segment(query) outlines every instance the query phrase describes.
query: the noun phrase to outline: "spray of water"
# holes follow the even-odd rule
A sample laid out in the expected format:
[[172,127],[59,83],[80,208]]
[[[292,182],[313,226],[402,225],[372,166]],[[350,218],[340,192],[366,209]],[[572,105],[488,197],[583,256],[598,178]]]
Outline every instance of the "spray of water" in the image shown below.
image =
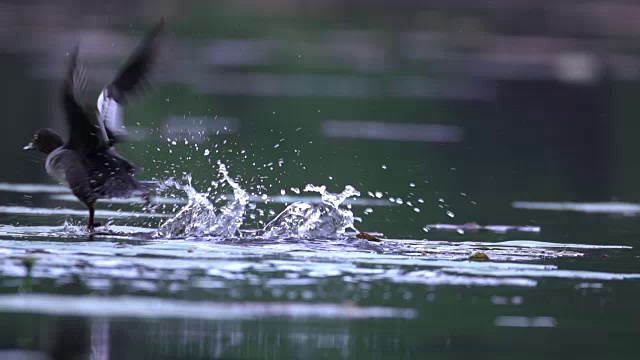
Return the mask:
[[355,229],[353,224],[354,220],[353,213],[349,210],[338,207],[346,198],[361,195],[353,186],[346,186],[343,192],[339,194],[328,193],[325,186],[306,185],[304,191],[318,192],[322,196],[323,204],[312,204],[297,202],[290,205],[274,219],[265,226],[263,237],[277,239],[287,238],[310,239],[331,239],[343,237],[346,229]]
[[227,184],[233,189],[234,198],[221,208],[217,215],[216,209],[209,199],[209,193],[198,193],[192,185],[190,176],[185,176],[186,184],[183,184],[173,179],[167,181],[165,185],[184,191],[188,197],[188,202],[175,216],[163,223],[153,236],[159,238],[203,237],[207,236],[222,237],[233,237],[238,235],[238,231],[243,222],[245,209],[248,203],[249,195],[229,176],[225,165],[218,162],[219,173],[221,178],[217,185]]
[[188,203],[173,217],[163,223],[158,229],[153,237],[161,237],[165,238],[172,237],[182,237],[204,235],[217,218],[213,204],[209,201],[207,193],[198,193],[193,187],[191,183],[191,175],[185,176],[186,184],[182,184],[173,178],[166,181],[166,185],[180,190],[184,191],[188,197]]
[[246,191],[241,188],[229,175],[225,165],[218,161],[219,168],[219,172],[223,180],[227,184],[233,189],[234,199],[221,208],[218,216],[212,227],[209,229],[210,233],[219,236],[225,236],[229,237],[237,234],[243,222],[246,208],[249,203],[249,196]]

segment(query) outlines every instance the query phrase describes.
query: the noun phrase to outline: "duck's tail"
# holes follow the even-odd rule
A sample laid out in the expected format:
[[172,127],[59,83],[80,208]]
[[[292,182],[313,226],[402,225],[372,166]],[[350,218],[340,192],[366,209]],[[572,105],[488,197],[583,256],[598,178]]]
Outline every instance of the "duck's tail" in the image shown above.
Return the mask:
[[139,181],[139,184],[142,192],[149,194],[152,193],[157,193],[167,189],[167,187],[164,181],[150,180],[152,181]]
[[161,181],[134,181],[127,182],[117,182],[110,183],[102,189],[101,197],[106,198],[126,198],[138,196],[145,198],[150,198],[152,194],[160,192],[166,188],[166,185]]
[[142,197],[144,200],[144,208],[148,210],[154,211],[158,206],[159,204],[153,202],[152,195],[155,193],[159,193],[167,188],[166,182],[162,181],[140,181],[139,184],[143,190]]

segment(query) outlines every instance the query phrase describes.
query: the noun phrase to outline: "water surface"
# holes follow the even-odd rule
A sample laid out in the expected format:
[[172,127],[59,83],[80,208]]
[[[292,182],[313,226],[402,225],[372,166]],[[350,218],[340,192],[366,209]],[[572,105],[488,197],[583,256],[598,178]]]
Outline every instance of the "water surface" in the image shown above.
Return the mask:
[[[525,358],[564,356],[631,358],[634,352],[629,344],[637,336],[635,302],[640,282],[636,230],[619,218],[585,212],[581,222],[597,215],[600,229],[584,236],[584,241],[572,242],[555,229],[574,230],[579,223],[559,223],[532,227],[525,224],[431,224],[419,238],[372,241],[358,238],[348,228],[342,236],[271,238],[248,228],[223,236],[214,232],[184,233],[168,238],[158,232],[161,224],[177,214],[172,208],[150,211],[127,201],[103,202],[96,215],[110,223],[91,236],[84,228],[85,211],[67,198],[63,189],[55,187],[5,184],[2,194],[29,194],[32,204],[6,203],[0,209],[4,215],[0,230],[0,309],[3,314],[2,347],[5,357],[23,355],[33,359],[58,354],[91,354],[95,358],[336,358],[418,358],[427,351],[443,358],[456,358],[468,353]],[[159,199],[158,203],[201,210],[186,197]],[[320,198],[303,194],[285,199],[321,206]],[[383,211],[389,205],[357,204],[357,197],[351,204]],[[614,227],[619,233],[611,237],[600,236]],[[375,224],[366,224],[367,229],[375,230]]]

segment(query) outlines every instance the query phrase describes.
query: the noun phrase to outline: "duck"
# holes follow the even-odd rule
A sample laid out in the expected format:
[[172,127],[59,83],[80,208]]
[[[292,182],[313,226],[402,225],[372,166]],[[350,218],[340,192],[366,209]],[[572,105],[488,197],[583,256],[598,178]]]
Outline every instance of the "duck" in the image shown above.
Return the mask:
[[81,99],[86,92],[87,80],[85,68],[78,58],[79,44],[71,54],[61,89],[61,101],[68,127],[68,138],[65,142],[55,130],[47,128],[37,130],[29,144],[24,146],[23,150],[35,150],[46,155],[45,168],[47,173],[60,184],[70,189],[77,199],[85,205],[89,212],[89,216],[87,229],[91,232],[102,224],[94,222],[95,204],[99,199],[121,197],[142,196],[148,203],[150,194],[155,190],[157,183],[153,181],[140,181],[137,177],[143,170],[117,152],[114,145],[127,141],[128,137],[123,117],[123,107],[127,104],[131,97],[145,88],[148,83],[147,76],[157,56],[160,35],[164,27],[164,19],[161,19],[147,34],[117,73],[114,79],[102,89],[95,104],[83,104]]

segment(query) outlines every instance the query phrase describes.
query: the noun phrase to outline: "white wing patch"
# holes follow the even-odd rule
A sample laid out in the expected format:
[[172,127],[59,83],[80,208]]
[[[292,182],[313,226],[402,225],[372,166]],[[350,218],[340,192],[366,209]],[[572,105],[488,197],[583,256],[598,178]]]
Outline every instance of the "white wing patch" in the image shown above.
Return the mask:
[[97,106],[100,120],[104,126],[109,129],[114,136],[126,136],[127,132],[124,123],[123,108],[119,103],[109,96],[109,92],[106,87],[100,94],[97,102]]

